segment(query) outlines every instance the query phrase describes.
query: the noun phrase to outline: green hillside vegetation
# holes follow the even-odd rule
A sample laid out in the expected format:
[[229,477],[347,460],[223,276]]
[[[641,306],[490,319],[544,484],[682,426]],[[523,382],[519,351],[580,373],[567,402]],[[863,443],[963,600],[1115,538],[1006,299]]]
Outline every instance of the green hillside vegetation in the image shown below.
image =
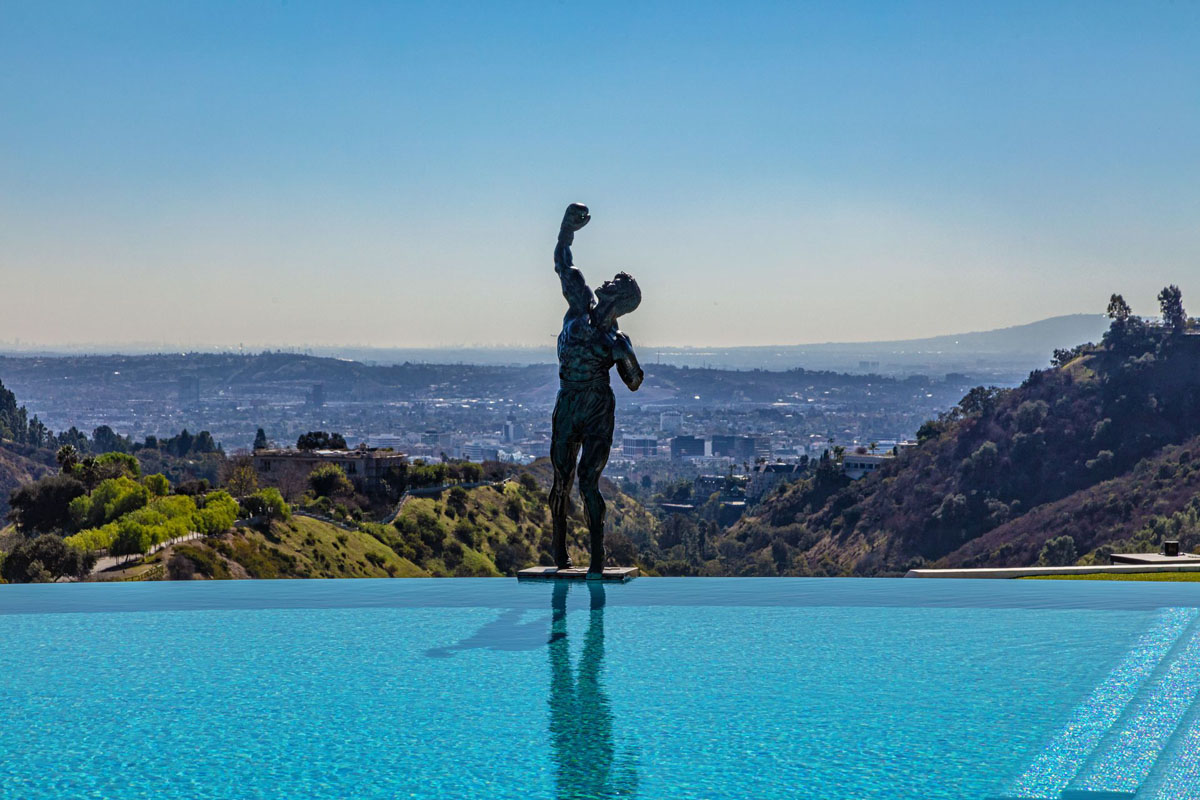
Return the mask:
[[[85,551],[106,550],[113,556],[146,553],[155,545],[193,533],[212,536],[228,530],[240,514],[238,503],[226,492],[218,491],[196,498],[186,495],[163,496],[145,500],[138,507],[121,513],[101,512],[100,517],[109,521],[98,527],[85,529],[65,539],[67,544]],[[90,513],[98,504],[99,488],[91,497],[83,496],[72,502],[72,513]],[[92,505],[84,512],[77,512],[76,506],[80,500],[85,507]],[[139,496],[135,490],[130,490],[121,500]]]
[[957,407],[922,426],[919,445],[868,477],[852,483],[824,464],[814,476],[773,497],[729,530],[716,547],[729,574],[887,575],[927,565],[1017,565],[1102,559],[1111,548],[1125,546],[1155,549],[1165,532],[1188,524],[1175,516],[1189,508],[1200,489],[1191,459],[1200,453],[1200,408],[1200,336],[1187,333],[1195,322],[1180,321],[1181,309],[1164,309],[1164,325],[1155,328],[1130,315],[1125,302],[1115,295],[1109,312],[1113,322],[1102,343],[1056,352],[1054,368],[1035,372],[1016,390],[976,387]]
[[[526,566],[553,563],[550,554],[551,527],[547,493],[548,463],[538,462],[503,484],[465,489],[457,486],[434,497],[409,497],[391,526],[363,526],[386,544],[433,575],[486,576],[512,575]],[[659,523],[645,509],[611,485],[605,486],[609,510],[606,543],[612,563],[632,564],[640,559],[635,541],[652,541]],[[568,549],[576,563],[587,563],[586,529],[577,497],[568,537]]]
[[249,526],[240,526],[228,533],[176,545],[163,558],[167,567],[167,577],[175,579],[204,578],[212,579],[347,578],[424,577],[430,574],[396,553],[373,536],[360,530],[349,530],[325,521],[299,516],[286,521],[272,521],[266,529],[261,531]]
[[1110,552],[1157,552],[1165,539],[1179,540],[1182,551],[1200,550],[1200,437],[1194,437],[1181,445],[1171,446],[1141,461],[1126,473],[1043,505],[982,535],[933,564],[946,567],[1094,564],[1107,564]]

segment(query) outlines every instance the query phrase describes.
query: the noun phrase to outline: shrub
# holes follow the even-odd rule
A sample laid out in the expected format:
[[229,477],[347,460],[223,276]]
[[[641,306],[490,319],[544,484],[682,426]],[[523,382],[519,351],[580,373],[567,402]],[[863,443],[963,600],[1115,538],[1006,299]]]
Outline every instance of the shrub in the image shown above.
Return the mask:
[[326,464],[315,469],[308,475],[308,483],[314,494],[319,497],[335,497],[353,494],[354,490],[353,485],[341,467],[335,464]]
[[1071,535],[1065,535],[1052,538],[1047,541],[1041,551],[1039,557],[1038,564],[1042,566],[1064,566],[1074,564],[1078,559],[1075,541]]
[[156,473],[145,477],[143,483],[152,495],[159,497],[169,494],[170,490],[170,484],[166,476],[160,473]]
[[462,544],[457,541],[452,540],[445,545],[443,552],[443,560],[449,570],[454,570],[462,563],[465,553]]
[[[241,500],[241,512],[244,517],[265,517],[270,520],[284,521],[291,518],[291,508],[285,501],[278,489],[271,487],[257,491]],[[328,499],[324,498],[327,504]]]
[[196,565],[192,560],[182,553],[175,552],[167,564],[167,574],[169,580],[193,580],[196,572]]
[[181,545],[175,548],[175,554],[189,559],[195,566],[196,570],[209,579],[228,579],[232,577],[226,565],[217,554],[208,549],[185,545]]
[[48,582],[64,577],[82,578],[87,576],[95,565],[96,557],[69,546],[62,538],[51,534],[45,534],[22,542],[6,555],[0,567],[0,577],[11,583]]
[[478,530],[466,520],[460,520],[455,526],[453,530],[454,536],[465,545],[469,547],[475,547],[478,540]]
[[1043,424],[1048,412],[1048,404],[1042,400],[1022,402],[1013,417],[1019,431],[1026,433],[1031,433]]

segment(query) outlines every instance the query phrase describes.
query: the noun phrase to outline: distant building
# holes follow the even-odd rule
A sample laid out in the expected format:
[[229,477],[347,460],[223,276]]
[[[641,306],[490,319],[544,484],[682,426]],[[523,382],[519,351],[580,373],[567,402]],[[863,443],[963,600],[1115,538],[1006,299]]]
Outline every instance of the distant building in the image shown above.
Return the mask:
[[324,384],[319,383],[312,386],[306,397],[306,404],[311,407],[316,408],[320,408],[324,406],[326,401],[325,390]]
[[652,457],[658,455],[658,440],[653,437],[649,437],[629,436],[627,435],[623,437],[622,448],[622,455],[627,458]]
[[467,460],[480,463],[484,461],[499,461],[499,450],[496,445],[483,442],[468,442],[462,446],[462,457]]
[[683,435],[676,436],[671,440],[670,451],[672,459],[678,459],[692,457],[702,457],[705,455],[706,443],[704,439],[700,437]]
[[200,382],[197,376],[185,375],[178,378],[178,399],[180,407],[191,407],[199,404],[200,400]]
[[386,448],[399,449],[405,445],[405,440],[403,436],[392,434],[376,434],[368,436],[367,441],[368,445],[373,448]]
[[848,453],[843,456],[842,466],[844,474],[854,480],[858,479],[881,468],[883,464],[895,458],[890,450],[885,452],[864,454],[856,453]]
[[523,438],[523,431],[520,425],[514,419],[509,419],[504,424],[502,435],[502,441],[507,444],[511,444]]
[[751,472],[746,491],[746,499],[751,502],[757,502],[773,489],[782,483],[790,483],[800,479],[803,474],[804,468],[801,464],[767,463],[757,465]]
[[676,433],[681,430],[683,417],[681,413],[676,411],[668,411],[660,413],[660,431],[668,433]]
[[432,429],[424,431],[421,435],[421,444],[429,448],[430,452],[435,456],[444,453],[451,457],[456,457],[463,442],[461,438],[452,433],[440,432]]
[[291,490],[298,485],[302,486],[308,475],[319,466],[334,464],[340,466],[359,491],[371,491],[381,487],[383,477],[389,468],[406,463],[406,455],[397,452],[372,448],[360,448],[352,450],[322,450],[306,451],[290,449],[260,450],[253,453],[253,465],[261,483]]
[[712,444],[711,454],[716,457],[727,457],[736,459],[751,460],[758,458],[771,458],[771,442],[768,437],[735,435],[714,435],[711,440]]
[[524,453],[536,458],[545,457],[549,457],[551,444],[550,439],[540,439],[542,440],[529,441],[522,443],[521,448]]

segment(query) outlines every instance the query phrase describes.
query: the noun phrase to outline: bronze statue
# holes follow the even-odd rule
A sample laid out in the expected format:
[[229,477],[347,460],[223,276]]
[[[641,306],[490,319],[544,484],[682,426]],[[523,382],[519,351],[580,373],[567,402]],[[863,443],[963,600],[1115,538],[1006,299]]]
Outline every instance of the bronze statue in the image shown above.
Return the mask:
[[585,205],[574,203],[567,208],[562,221],[555,251],[555,266],[568,307],[557,343],[560,385],[553,415],[551,454],[554,476],[550,499],[553,527],[553,559],[560,570],[572,566],[566,547],[567,518],[570,508],[570,493],[578,459],[579,489],[583,500],[590,541],[589,577],[602,578],[605,558],[603,545],[605,504],[599,489],[599,479],[609,457],[614,431],[615,398],[609,384],[609,369],[615,365],[621,378],[631,391],[636,391],[644,378],[629,339],[616,326],[617,318],[638,308],[642,296],[634,278],[622,271],[592,293],[580,271],[574,267],[571,249],[575,233],[591,220]]

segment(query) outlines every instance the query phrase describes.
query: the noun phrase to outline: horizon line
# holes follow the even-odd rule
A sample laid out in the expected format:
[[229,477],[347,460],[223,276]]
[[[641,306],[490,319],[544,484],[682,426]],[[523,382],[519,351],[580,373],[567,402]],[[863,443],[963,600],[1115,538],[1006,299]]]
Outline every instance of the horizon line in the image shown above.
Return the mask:
[[[11,341],[0,341],[0,355],[21,353],[74,353],[103,350],[108,355],[124,355],[129,350],[138,350],[140,355],[206,352],[231,353],[287,352],[321,350],[437,351],[531,351],[554,349],[554,339],[545,344],[492,344],[464,343],[429,345],[410,345],[343,343],[315,343],[285,344],[277,343],[229,344],[140,341],[47,344],[22,342],[19,338]],[[771,348],[786,348],[875,345],[925,341],[933,339],[1001,332],[1072,317],[1105,317],[1102,312],[1071,312],[995,328],[967,331],[955,331],[927,336],[885,340],[878,339],[726,345],[716,344],[642,344],[640,349],[661,351],[670,350],[692,351],[697,350],[753,350]]]

